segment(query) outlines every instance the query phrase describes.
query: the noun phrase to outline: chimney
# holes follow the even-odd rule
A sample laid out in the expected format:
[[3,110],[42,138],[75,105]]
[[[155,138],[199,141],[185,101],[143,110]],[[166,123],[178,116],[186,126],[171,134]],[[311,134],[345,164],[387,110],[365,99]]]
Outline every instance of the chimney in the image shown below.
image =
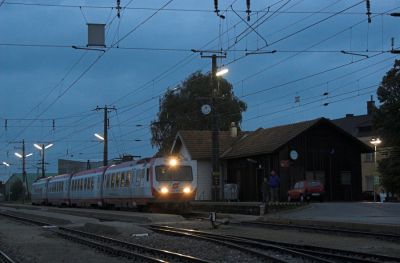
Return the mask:
[[371,94],[371,98],[370,101],[367,101],[367,113],[368,115],[372,115],[376,108],[375,103],[374,99],[373,101],[373,97]]
[[233,138],[237,137],[237,128],[235,124],[235,122],[231,122],[231,130],[230,128],[231,132],[231,137],[235,137]]

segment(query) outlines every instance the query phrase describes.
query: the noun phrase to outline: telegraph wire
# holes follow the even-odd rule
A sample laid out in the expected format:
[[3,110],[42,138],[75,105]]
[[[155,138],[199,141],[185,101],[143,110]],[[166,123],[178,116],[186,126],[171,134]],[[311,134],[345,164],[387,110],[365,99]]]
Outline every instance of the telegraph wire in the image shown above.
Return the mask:
[[[93,62],[89,64],[89,65],[65,90],[54,99],[52,103],[51,103],[42,111],[40,113],[37,118],[38,118],[44,114],[49,109],[64,95],[84,76],[85,76],[88,71],[103,57],[106,52],[102,52],[104,53],[99,54]],[[149,17],[140,23],[131,30],[115,43],[112,45],[114,46],[116,45],[136,30],[156,14],[163,8],[173,1],[174,0],[170,0],[165,4],[160,8],[160,9],[154,13]],[[24,133],[26,129],[24,129],[14,138],[17,138]],[[33,124],[34,120],[30,123]]]
[[[3,0],[3,3],[7,5],[35,6],[42,7],[49,7],[72,8],[81,8],[104,9],[109,9],[113,10],[115,7],[111,6],[89,5],[79,5],[57,4],[35,3],[13,2],[6,2]],[[189,12],[210,13],[214,13],[214,10],[208,9],[199,9],[177,8],[166,8],[161,11],[176,12]],[[313,13],[316,11],[283,11],[271,10],[268,12],[274,12],[284,14],[306,14]],[[123,9],[129,10],[138,11],[156,11],[158,8],[144,7],[127,7]],[[342,15],[365,15],[365,12],[347,12]],[[269,11],[262,10],[254,10],[251,12],[265,13]],[[243,9],[244,10],[236,10],[236,12],[245,13],[248,11]],[[332,14],[335,12],[329,12],[320,12],[320,14]],[[374,15],[379,13],[370,12]],[[233,11],[227,10],[228,13]]]

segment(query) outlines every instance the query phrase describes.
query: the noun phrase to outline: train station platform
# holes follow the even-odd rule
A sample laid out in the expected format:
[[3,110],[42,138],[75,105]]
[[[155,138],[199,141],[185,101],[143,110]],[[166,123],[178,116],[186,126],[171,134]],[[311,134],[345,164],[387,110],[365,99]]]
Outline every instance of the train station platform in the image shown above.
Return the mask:
[[318,226],[333,227],[362,230],[389,232],[400,234],[400,203],[386,203],[364,202],[338,203],[327,203],[313,203],[300,209],[283,211],[264,215],[258,218],[258,220],[268,222],[274,223],[293,224],[311,226]]
[[254,202],[217,202],[199,201],[195,201],[190,203],[190,208],[192,212],[210,212],[225,213],[234,214],[253,215],[258,216],[266,214],[266,213],[280,211],[299,207],[307,205],[303,203],[299,203],[291,202],[292,203],[284,202],[272,202],[268,203]]

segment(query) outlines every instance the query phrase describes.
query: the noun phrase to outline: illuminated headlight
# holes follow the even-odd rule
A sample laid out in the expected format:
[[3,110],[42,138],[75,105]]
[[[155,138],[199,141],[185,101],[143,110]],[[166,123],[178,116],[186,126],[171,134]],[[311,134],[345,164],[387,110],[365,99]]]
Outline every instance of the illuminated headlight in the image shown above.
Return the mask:
[[161,189],[161,193],[165,194],[169,192],[168,188],[166,187],[162,187]]
[[178,164],[178,160],[175,158],[171,158],[169,161],[169,165],[172,166],[176,166]]
[[183,190],[184,193],[190,193],[191,192],[191,188],[189,187],[185,187]]

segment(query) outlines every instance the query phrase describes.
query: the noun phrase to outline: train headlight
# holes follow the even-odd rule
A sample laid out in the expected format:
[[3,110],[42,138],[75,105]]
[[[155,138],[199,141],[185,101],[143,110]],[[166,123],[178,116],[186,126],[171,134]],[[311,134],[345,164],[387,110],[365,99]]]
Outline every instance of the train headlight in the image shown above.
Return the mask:
[[168,188],[166,187],[162,187],[161,189],[161,193],[166,194],[169,192]]
[[178,164],[178,160],[175,158],[171,158],[169,161],[169,165],[173,167],[177,165]]
[[191,193],[191,188],[189,187],[185,187],[183,190],[184,193]]

